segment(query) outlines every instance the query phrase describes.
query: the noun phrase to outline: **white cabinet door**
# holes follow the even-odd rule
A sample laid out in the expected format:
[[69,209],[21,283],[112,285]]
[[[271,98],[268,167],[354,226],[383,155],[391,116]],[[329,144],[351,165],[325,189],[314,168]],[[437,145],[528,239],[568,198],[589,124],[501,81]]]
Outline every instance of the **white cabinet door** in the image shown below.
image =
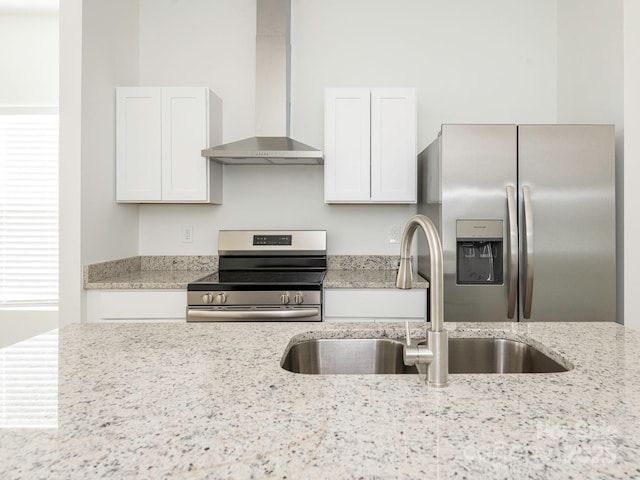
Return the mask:
[[117,202],[211,203],[222,203],[222,167],[201,156],[201,149],[221,143],[221,100],[205,87],[119,87],[116,94],[117,120],[116,152],[117,178]]
[[158,201],[162,200],[161,183],[161,106],[160,90],[156,88],[132,87],[124,87],[116,89],[116,199],[121,202]]
[[415,203],[417,199],[417,161],[416,100],[415,88],[372,89],[371,94],[371,200],[376,202],[395,203]]
[[324,321],[331,322],[383,321],[426,320],[427,289],[419,289],[401,290],[395,289],[324,289]]
[[325,202],[346,202],[351,201],[358,202],[369,201],[370,194],[370,89],[353,89],[325,89],[325,143],[324,162]]
[[87,323],[124,322],[186,322],[187,294],[185,290],[87,290]]
[[206,181],[210,160],[200,155],[201,150],[208,147],[207,123],[207,90],[200,88],[162,88],[162,189],[164,201],[207,201],[208,193],[208,186]]
[[333,88],[325,90],[325,203],[415,203],[417,199],[416,108],[416,94],[414,88],[389,88],[381,89],[359,88]]

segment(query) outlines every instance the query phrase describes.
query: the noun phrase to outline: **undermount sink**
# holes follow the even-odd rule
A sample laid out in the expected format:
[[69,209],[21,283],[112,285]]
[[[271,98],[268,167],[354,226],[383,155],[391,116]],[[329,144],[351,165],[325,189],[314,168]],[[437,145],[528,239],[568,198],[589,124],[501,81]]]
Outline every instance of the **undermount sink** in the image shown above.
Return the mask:
[[[281,368],[295,373],[310,374],[418,374],[416,366],[405,366],[403,362],[404,341],[397,339],[379,338],[361,339],[341,338],[304,340],[294,344],[286,351],[281,363]],[[497,338],[454,338],[448,340],[450,374],[491,373],[548,373],[569,371],[565,367],[530,345],[516,340]]]

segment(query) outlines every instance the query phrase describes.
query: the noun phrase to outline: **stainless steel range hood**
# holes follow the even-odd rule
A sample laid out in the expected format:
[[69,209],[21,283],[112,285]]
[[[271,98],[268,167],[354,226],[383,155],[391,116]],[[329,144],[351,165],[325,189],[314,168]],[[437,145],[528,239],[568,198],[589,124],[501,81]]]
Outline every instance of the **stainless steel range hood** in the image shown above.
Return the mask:
[[323,164],[322,152],[309,146],[288,137],[253,137],[246,139],[202,150],[202,156],[207,157],[219,163],[234,165],[255,165],[260,164],[289,165],[293,164],[318,165]]
[[321,165],[323,161],[323,152],[289,137],[290,123],[290,40],[290,0],[257,0],[256,43],[256,136],[242,140],[208,148],[201,151],[203,156],[219,163],[231,165],[253,165],[262,164],[285,165]]

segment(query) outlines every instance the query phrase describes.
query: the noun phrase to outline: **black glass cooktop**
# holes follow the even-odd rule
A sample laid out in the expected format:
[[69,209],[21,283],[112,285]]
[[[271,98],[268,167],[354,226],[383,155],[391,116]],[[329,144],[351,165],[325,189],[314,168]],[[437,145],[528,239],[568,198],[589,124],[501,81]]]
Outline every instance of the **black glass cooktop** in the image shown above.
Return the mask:
[[267,290],[271,289],[284,290],[289,290],[307,288],[320,289],[327,271],[259,271],[227,271],[217,272],[206,276],[188,285],[188,290]]

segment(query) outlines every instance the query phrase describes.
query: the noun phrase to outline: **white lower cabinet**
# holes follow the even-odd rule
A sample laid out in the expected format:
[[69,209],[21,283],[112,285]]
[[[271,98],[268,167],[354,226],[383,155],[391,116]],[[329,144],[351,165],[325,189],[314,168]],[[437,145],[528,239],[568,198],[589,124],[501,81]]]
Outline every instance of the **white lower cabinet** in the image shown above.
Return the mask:
[[415,320],[426,321],[427,309],[427,289],[412,289],[408,290],[390,289],[324,289],[324,322],[377,322]]
[[186,322],[187,294],[186,290],[87,290],[87,323],[126,322]]

